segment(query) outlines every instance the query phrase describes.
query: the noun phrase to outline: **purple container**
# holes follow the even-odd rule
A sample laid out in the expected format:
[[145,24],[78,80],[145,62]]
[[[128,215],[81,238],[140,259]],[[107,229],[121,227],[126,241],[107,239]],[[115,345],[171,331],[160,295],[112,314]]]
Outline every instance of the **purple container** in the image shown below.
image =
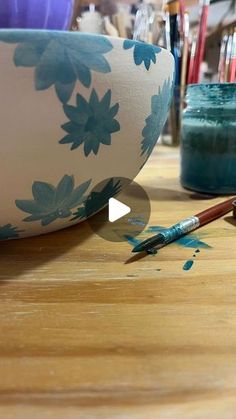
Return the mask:
[[18,28],[41,29],[51,29],[66,30],[69,28],[71,21],[73,12],[74,0],[0,0],[0,28]]

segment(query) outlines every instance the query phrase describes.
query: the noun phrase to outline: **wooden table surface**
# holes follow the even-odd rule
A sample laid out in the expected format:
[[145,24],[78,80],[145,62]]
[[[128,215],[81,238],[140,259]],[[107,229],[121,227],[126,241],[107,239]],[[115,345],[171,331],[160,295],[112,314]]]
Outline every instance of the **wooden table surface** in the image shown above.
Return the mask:
[[[183,270],[184,262],[193,256],[194,249],[173,244],[158,253],[127,265],[131,248],[128,243],[109,243],[92,234],[87,223],[56,233],[35,238],[1,243],[0,262],[0,418],[42,419],[117,418],[206,419],[210,413],[214,419],[236,419],[236,230],[229,215],[199,230],[199,238],[213,248],[203,249],[196,255],[193,267],[188,271]],[[150,224],[167,226],[183,218],[197,212],[223,199],[205,199],[181,188],[178,181],[179,161],[178,150],[159,146],[137,179],[150,195],[152,207]]]

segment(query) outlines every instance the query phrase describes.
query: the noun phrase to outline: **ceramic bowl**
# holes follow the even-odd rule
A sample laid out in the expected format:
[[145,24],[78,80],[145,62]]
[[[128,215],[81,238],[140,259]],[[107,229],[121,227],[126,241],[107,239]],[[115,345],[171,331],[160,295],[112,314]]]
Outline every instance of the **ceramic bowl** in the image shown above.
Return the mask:
[[[107,185],[100,193],[100,202],[104,202],[104,195],[111,197],[122,189],[122,184],[113,183],[113,177],[134,179],[144,165],[154,148],[166,119],[172,94],[174,65],[172,55],[159,47],[137,42],[100,36],[69,32],[17,30],[0,30],[0,88],[2,100],[0,110],[0,184],[1,196],[0,219],[0,239],[16,238],[45,233],[70,226],[83,220],[98,209],[98,201],[94,202],[90,192],[101,181],[108,179]],[[90,214],[85,215],[85,201],[90,198]]]
[[71,22],[74,4],[74,0],[0,0],[0,28],[20,28],[43,29],[68,29]]

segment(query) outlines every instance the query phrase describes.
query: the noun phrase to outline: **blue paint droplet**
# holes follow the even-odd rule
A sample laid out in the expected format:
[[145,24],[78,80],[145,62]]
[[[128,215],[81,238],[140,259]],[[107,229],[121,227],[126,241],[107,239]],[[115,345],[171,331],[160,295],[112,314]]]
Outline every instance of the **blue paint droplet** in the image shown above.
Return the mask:
[[184,265],[183,268],[183,270],[187,271],[191,269],[194,263],[194,261],[192,260],[187,260]]

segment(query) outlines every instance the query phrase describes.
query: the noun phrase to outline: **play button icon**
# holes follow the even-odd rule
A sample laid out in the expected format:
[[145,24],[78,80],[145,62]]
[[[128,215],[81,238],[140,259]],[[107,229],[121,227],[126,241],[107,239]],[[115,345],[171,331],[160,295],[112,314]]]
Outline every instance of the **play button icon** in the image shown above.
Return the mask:
[[151,210],[148,196],[144,189],[137,183],[129,179],[121,177],[115,177],[104,180],[96,185],[90,193],[86,200],[84,207],[79,209],[78,213],[82,216],[86,216],[88,224],[94,233],[106,240],[113,242],[119,242],[131,240],[137,236],[145,229],[148,224]]
[[120,219],[131,212],[131,208],[123,203],[114,198],[110,198],[109,201],[108,216],[109,222],[113,223],[114,222]]

